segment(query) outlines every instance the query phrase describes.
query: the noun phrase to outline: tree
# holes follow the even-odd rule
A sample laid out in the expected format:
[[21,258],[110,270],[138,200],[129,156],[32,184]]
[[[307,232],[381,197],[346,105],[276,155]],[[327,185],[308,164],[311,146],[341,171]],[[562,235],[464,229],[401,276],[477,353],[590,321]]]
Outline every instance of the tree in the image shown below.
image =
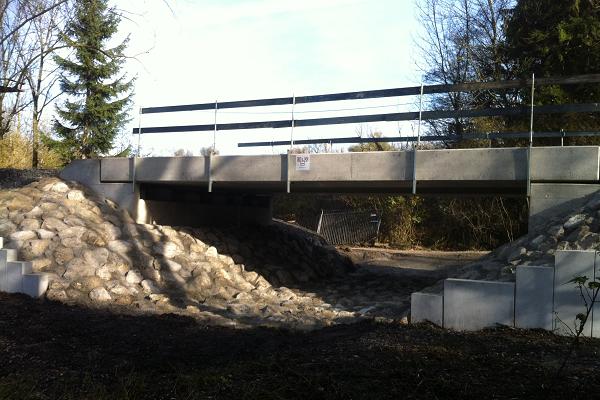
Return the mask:
[[[58,78],[56,65],[50,62],[52,54],[61,47],[61,26],[64,22],[68,13],[68,7],[57,7],[42,15],[32,22],[32,49],[37,58],[29,66],[26,71],[25,77],[28,84],[31,101],[30,104],[32,116],[31,124],[32,138],[32,168],[38,168],[39,164],[40,129],[41,118],[46,107],[54,101],[60,94],[54,91]],[[51,0],[38,0],[38,3],[31,5],[36,8],[30,12],[34,14],[36,10],[47,8],[51,4]]]
[[68,25],[64,39],[66,44],[73,52],[73,56],[66,58],[58,56],[54,59],[61,69],[60,88],[71,98],[61,107],[57,107],[58,117],[55,121],[55,131],[59,140],[52,142],[66,160],[95,157],[106,154],[113,148],[114,140],[119,131],[128,120],[128,111],[131,100],[133,81],[120,72],[125,59],[124,52],[128,42],[127,38],[119,46],[108,48],[108,42],[118,30],[120,18],[114,9],[108,8],[107,0],[79,0],[76,5],[74,18]]
[[23,94],[24,90],[23,86],[26,80],[27,74],[31,66],[38,61],[40,53],[36,51],[32,34],[35,30],[34,25],[41,18],[68,3],[68,0],[0,0],[0,138],[10,131],[15,119],[20,117],[20,113],[30,104]]
[[186,150],[182,148],[177,150],[176,150],[173,155],[173,156],[178,157],[189,157],[193,156],[193,152],[189,150]]
[[[506,51],[519,77],[526,78],[535,73],[536,77],[550,77],[600,73],[600,0],[519,0],[508,19],[506,30]],[[560,104],[597,102],[600,97],[600,84],[581,84],[579,85],[547,86],[536,88],[535,100],[536,104]],[[600,121],[600,117],[594,114],[588,115],[574,114],[552,116],[546,115],[542,118],[536,119],[535,124],[538,130],[596,130]],[[588,138],[579,138],[570,142],[583,143],[582,139],[589,144],[593,139]],[[522,97],[526,102],[530,99],[529,90],[523,90]]]
[[[424,81],[428,83],[453,84],[475,81],[493,81],[513,78],[512,67],[508,62],[504,50],[505,37],[504,28],[507,14],[515,0],[418,0],[419,15],[424,31],[417,44],[421,51],[423,62]],[[458,110],[470,108],[514,105],[517,100],[516,91],[497,92],[483,91],[469,93],[457,92],[434,96],[429,106],[435,110]],[[484,121],[461,118],[450,120],[432,121],[428,122],[431,134],[444,135],[459,135],[482,128],[493,130],[502,126],[502,121]]]

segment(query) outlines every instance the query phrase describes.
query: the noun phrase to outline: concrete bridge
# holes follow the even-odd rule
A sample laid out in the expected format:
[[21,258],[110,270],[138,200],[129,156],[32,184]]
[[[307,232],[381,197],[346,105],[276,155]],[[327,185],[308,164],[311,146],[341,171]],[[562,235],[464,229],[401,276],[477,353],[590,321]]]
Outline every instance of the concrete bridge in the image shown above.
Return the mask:
[[118,158],[74,161],[62,171],[61,178],[80,182],[124,207],[141,223],[152,222],[175,225],[197,225],[231,221],[267,223],[271,218],[271,195],[278,192],[381,193],[411,194],[414,183],[418,195],[481,195],[494,194],[527,196],[530,181],[530,224],[578,206],[584,201],[586,196],[600,189],[600,146],[580,147],[533,147],[529,163],[527,148],[498,148],[378,152],[296,155]]

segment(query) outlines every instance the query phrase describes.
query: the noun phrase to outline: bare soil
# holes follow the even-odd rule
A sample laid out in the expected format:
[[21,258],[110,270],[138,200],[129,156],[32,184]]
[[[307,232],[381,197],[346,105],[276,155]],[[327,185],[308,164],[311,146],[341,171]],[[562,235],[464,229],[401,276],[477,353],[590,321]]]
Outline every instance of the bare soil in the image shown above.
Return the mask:
[[600,341],[585,339],[577,350],[564,376],[556,378],[556,372],[571,343],[570,339],[539,331],[526,331],[503,328],[474,333],[457,333],[426,325],[407,325],[369,321],[305,332],[260,328],[242,330],[205,326],[190,318],[172,315],[155,316],[127,315],[68,306],[59,303],[0,293],[0,399],[355,399],[517,399],[595,398],[600,388]]
[[[541,331],[528,331],[502,328],[473,333],[458,333],[426,325],[405,325],[398,322],[381,322],[381,315],[361,322],[304,332],[269,328],[236,329],[204,325],[192,318],[176,315],[143,315],[134,311],[122,313],[71,306],[56,302],[0,293],[0,399],[371,399],[591,399],[600,397],[600,340],[584,339],[575,352],[562,376],[556,375],[573,339]],[[368,274],[383,277],[372,280],[373,291],[386,281],[397,296],[406,296],[446,276],[459,266],[482,255],[405,252],[377,254],[368,249],[358,249],[351,254]],[[0,188],[18,187],[38,179],[43,172],[0,170]],[[348,296],[361,290],[367,276],[358,274],[346,282]],[[345,297],[344,290],[331,294],[329,287],[314,289],[319,296]],[[391,299],[406,309],[406,302]]]

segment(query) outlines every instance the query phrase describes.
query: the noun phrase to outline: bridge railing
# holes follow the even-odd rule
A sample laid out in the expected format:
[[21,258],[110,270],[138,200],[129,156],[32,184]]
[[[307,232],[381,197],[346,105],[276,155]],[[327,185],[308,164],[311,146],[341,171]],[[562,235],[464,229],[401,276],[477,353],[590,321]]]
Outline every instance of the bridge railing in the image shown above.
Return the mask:
[[[289,140],[238,143],[238,147],[281,146],[290,146],[290,151],[294,145],[319,144],[323,143],[336,144],[364,143],[373,142],[415,142],[413,193],[416,193],[416,154],[421,141],[451,141],[463,139],[499,139],[529,138],[529,148],[531,148],[534,137],[559,137],[594,136],[600,134],[594,131],[562,132],[534,132],[534,115],[541,114],[600,113],[600,103],[534,105],[535,87],[550,85],[572,85],[600,83],[600,73],[562,78],[546,78],[505,81],[433,85],[426,85],[398,88],[304,96],[296,96],[262,99],[205,103],[141,108],[139,127],[133,129],[133,133],[138,135],[138,157],[140,153],[141,135],[153,133],[196,132],[213,132],[212,153],[216,147],[216,138],[219,131],[272,128],[276,129],[287,128],[291,130]],[[419,96],[419,111],[313,118],[296,118],[295,107],[301,104],[411,96]],[[423,110],[423,99],[424,95],[460,92],[475,92],[491,90],[501,90],[520,89],[531,87],[531,104],[527,106],[519,106],[499,108],[444,110]],[[530,130],[526,132],[516,132],[508,133],[498,132],[467,134],[459,136],[449,136],[421,135],[422,121],[465,118],[528,116],[530,117]],[[380,122],[383,121],[393,122],[406,121],[418,121],[417,136],[401,136],[372,138],[354,137],[311,139],[294,139],[294,128],[360,123]],[[291,105],[290,119],[244,122],[219,123],[219,110],[284,105]],[[146,114],[175,113],[214,110],[214,122],[210,124],[201,124],[142,127],[141,116]],[[528,172],[527,186],[529,195],[530,180]]]
[[[572,104],[533,105],[535,87],[550,85],[566,85],[600,83],[600,73],[562,78],[544,78],[506,81],[414,86],[410,87],[304,96],[297,96],[263,99],[218,102],[141,108],[140,114],[175,113],[214,110],[214,123],[204,124],[160,126],[142,127],[140,117],[140,127],[132,129],[134,134],[189,132],[213,132],[213,149],[218,131],[271,128],[276,129],[291,128],[290,140],[238,143],[238,147],[249,147],[302,144],[337,143],[394,142],[413,142],[443,140],[457,140],[459,136],[421,136],[421,122],[441,119],[521,116],[530,114],[533,123],[533,114],[595,113],[600,112],[600,103]],[[303,119],[295,117],[294,110],[296,105],[313,103],[409,96],[420,96],[419,111],[361,115],[312,118]],[[423,96],[433,94],[495,90],[521,89],[531,87],[532,93],[532,106],[521,106],[502,108],[445,110],[423,110]],[[412,137],[360,138],[355,137],[294,140],[293,128],[360,123],[381,122],[383,121],[393,122],[406,121],[419,121],[418,135]],[[284,105],[291,105],[290,119],[261,121],[225,123],[218,122],[219,110]],[[507,133],[497,132],[476,134],[470,137],[464,135],[460,138],[508,138],[534,136],[533,125],[530,132],[516,133]],[[535,137],[564,137],[597,135],[597,132],[538,132]]]

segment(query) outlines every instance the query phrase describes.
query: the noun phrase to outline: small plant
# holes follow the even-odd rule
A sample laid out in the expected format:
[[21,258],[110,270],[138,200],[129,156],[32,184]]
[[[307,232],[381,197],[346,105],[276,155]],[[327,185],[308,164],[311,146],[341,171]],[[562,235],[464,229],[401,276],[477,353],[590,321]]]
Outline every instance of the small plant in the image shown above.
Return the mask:
[[569,347],[568,352],[555,376],[559,377],[562,373],[573,353],[579,344],[581,336],[592,312],[593,307],[600,292],[600,280],[596,279],[596,280],[591,279],[586,276],[572,278],[568,283],[574,283],[576,286],[585,305],[585,311],[577,315],[575,320],[576,324],[574,331],[570,329],[573,335],[573,341]]

